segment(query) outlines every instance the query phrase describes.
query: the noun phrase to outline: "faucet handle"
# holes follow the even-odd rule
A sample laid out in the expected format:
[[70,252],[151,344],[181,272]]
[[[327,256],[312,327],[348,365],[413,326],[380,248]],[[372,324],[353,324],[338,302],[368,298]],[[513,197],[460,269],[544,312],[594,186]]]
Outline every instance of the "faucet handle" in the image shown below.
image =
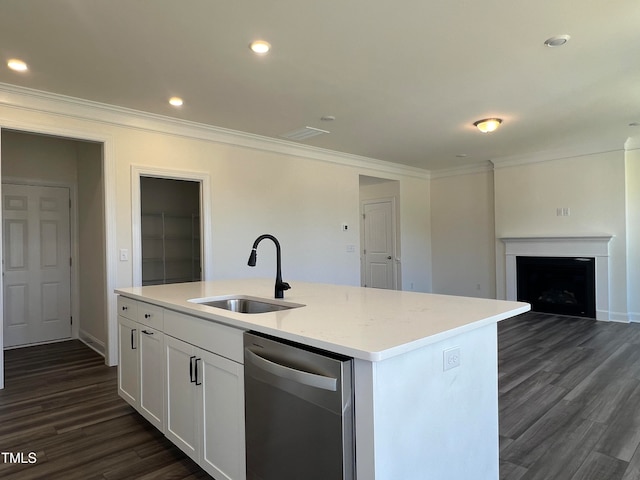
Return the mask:
[[280,286],[282,289],[283,290],[289,290],[291,288],[290,284],[286,282],[282,282],[280,285]]

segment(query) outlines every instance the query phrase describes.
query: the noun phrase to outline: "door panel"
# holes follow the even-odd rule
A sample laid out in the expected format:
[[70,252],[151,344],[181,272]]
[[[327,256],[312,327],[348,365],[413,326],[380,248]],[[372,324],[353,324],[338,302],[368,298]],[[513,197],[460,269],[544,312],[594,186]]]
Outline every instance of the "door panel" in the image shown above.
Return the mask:
[[395,253],[393,229],[393,206],[391,201],[366,202],[363,206],[364,222],[363,226],[364,232],[364,255],[365,271],[364,286],[376,288],[395,289],[394,258]]
[[5,305],[4,312],[5,346],[16,346],[67,338],[71,337],[70,266],[69,261],[71,254],[70,241],[69,188],[3,184],[4,258],[4,291]]
[[153,329],[142,325],[139,334],[140,364],[140,411],[149,421],[164,433],[164,382],[165,374],[163,366],[164,346],[164,334],[158,330]]
[[120,396],[130,404],[136,408],[139,396],[139,383],[138,336],[138,327],[136,323],[122,316],[118,316],[119,352],[119,360],[118,367],[119,371],[118,380],[118,388]]
[[243,393],[244,387],[244,371],[242,365],[215,354],[199,349],[197,354],[202,360],[202,384],[201,388],[203,417],[202,422],[203,428],[202,467],[215,478],[226,479],[235,479],[244,478],[245,474],[244,435],[244,422],[242,422],[244,409]]
[[165,336],[166,388],[167,401],[166,428],[166,436],[184,452],[196,461],[199,455],[199,439],[200,430],[197,423],[198,415],[196,409],[197,405],[196,390],[193,385],[196,372],[194,370],[195,348],[191,345],[169,336]]

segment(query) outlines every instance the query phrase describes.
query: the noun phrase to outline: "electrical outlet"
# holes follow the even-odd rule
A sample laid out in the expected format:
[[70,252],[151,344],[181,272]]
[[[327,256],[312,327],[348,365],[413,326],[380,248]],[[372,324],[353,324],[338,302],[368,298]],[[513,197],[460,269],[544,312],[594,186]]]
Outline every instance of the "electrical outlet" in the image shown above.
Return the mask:
[[459,367],[461,363],[461,356],[459,347],[453,347],[443,351],[443,370],[445,371],[454,368]]

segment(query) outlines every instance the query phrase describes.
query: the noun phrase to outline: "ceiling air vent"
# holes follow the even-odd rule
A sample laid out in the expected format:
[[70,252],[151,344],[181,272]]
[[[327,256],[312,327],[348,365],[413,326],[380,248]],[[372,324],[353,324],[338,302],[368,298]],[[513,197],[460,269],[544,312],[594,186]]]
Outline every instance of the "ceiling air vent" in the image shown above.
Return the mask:
[[324,130],[307,126],[300,128],[280,135],[280,137],[292,140],[298,141],[305,140],[309,138],[324,134],[328,134],[331,132]]

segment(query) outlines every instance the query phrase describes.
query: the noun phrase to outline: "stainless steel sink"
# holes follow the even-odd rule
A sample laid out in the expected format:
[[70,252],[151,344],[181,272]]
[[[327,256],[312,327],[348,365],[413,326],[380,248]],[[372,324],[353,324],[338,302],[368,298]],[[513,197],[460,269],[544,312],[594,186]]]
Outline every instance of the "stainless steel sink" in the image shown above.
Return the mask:
[[255,314],[272,312],[302,307],[305,305],[288,302],[245,296],[231,296],[229,297],[224,297],[197,299],[189,299],[190,302],[212,307],[219,308],[234,312],[248,314]]

